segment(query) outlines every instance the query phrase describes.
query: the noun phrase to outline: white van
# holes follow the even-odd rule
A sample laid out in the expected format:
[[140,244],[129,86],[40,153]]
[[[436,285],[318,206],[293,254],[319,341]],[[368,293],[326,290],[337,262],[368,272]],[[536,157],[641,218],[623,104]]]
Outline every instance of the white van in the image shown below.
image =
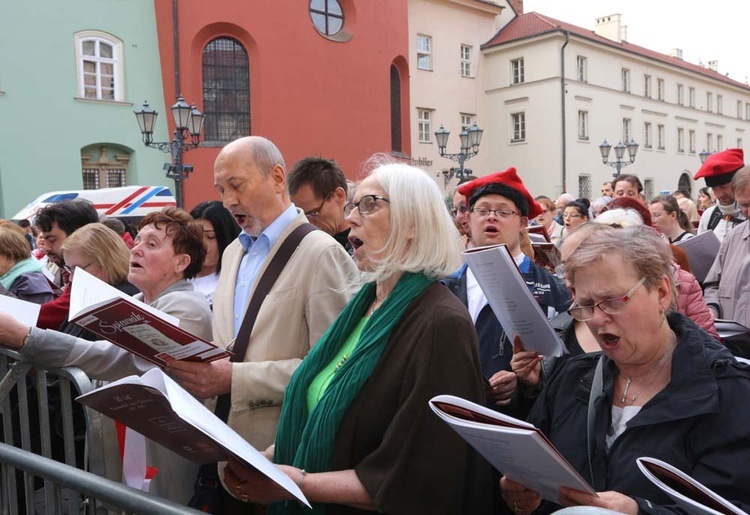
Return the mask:
[[125,221],[136,220],[153,211],[158,211],[166,207],[176,207],[176,200],[169,187],[157,186],[125,186],[127,187],[49,192],[38,197],[15,215],[12,220],[28,219],[32,222],[38,210],[50,204],[67,200],[82,199],[92,202],[100,216],[115,217]]

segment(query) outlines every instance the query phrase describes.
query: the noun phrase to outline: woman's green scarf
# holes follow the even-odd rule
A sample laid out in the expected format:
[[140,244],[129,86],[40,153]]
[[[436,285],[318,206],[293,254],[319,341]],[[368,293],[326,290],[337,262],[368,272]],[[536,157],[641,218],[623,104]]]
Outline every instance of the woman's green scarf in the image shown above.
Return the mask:
[[[308,388],[315,377],[334,357],[374,300],[376,288],[374,283],[367,283],[348,304],[307,356],[293,375],[285,393],[280,422],[276,438],[274,457],[276,463],[293,465],[312,473],[329,471],[335,437],[343,417],[378,363],[394,326],[399,322],[410,303],[434,281],[422,274],[404,273],[380,307],[373,314],[363,328],[358,345],[353,353],[337,371],[316,407],[308,414],[305,400]],[[269,507],[269,515],[301,512],[301,508],[295,502],[275,503]],[[325,505],[315,504],[312,514],[324,513]]]
[[40,272],[42,269],[41,265],[35,258],[28,258],[18,262],[7,272],[0,277],[0,283],[6,290],[10,291],[12,285],[20,275],[35,272]]

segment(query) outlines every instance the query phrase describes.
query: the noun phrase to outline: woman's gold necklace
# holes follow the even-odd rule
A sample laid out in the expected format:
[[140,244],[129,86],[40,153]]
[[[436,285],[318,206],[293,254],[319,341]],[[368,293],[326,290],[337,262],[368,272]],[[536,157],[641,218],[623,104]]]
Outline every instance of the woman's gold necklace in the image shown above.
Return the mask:
[[636,376],[629,377],[625,375],[626,383],[625,388],[622,396],[620,400],[621,404],[626,404],[628,391],[633,379],[644,376],[658,367],[659,367],[659,370],[648,384],[635,394],[631,398],[627,405],[632,405],[640,395],[653,385],[657,378],[659,378],[669,358],[672,354],[676,345],[676,335],[672,331],[673,338],[669,349],[644,372]]

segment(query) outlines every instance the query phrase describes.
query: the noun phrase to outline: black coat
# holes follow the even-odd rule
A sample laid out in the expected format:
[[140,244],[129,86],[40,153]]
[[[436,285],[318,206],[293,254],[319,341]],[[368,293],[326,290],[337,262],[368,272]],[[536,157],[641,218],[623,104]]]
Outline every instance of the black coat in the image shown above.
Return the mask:
[[[613,490],[635,498],[641,511],[648,513],[666,513],[679,510],[671,499],[645,477],[637,467],[636,458],[646,456],[662,460],[678,468],[746,511],[750,510],[750,367],[735,360],[729,351],[700,329],[684,315],[673,313],[667,318],[679,341],[672,358],[672,373],[670,383],[646,404],[628,424],[627,428],[607,453],[605,445],[606,432],[610,422],[614,385],[613,362],[599,353],[581,355],[562,362],[542,391],[527,420],[540,428],[575,469],[599,491]],[[589,472],[587,453],[587,413],[590,390],[596,364],[600,358],[604,359],[603,392],[595,402],[593,463],[594,483]],[[546,502],[539,511],[549,511],[558,507]]]

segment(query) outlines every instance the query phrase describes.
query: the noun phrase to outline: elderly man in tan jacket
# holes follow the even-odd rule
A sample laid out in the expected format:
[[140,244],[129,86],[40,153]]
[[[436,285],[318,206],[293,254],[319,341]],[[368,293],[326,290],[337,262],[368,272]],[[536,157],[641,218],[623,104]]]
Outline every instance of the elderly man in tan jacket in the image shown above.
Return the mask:
[[[202,363],[175,362],[168,370],[191,393],[204,400],[227,392],[232,396],[228,424],[260,451],[273,443],[285,389],[294,370],[348,301],[357,273],[356,267],[342,246],[324,231],[314,231],[305,237],[294,252],[263,302],[257,316],[243,361],[221,360],[206,364]],[[281,154],[274,144],[265,138],[252,136],[239,139],[225,146],[215,161],[214,180],[225,206],[232,212],[244,232],[224,252],[220,277],[214,300],[213,332],[216,345],[232,350],[243,317],[258,281],[284,240],[296,227],[307,222],[304,213],[290,202],[287,191],[285,166]]]

